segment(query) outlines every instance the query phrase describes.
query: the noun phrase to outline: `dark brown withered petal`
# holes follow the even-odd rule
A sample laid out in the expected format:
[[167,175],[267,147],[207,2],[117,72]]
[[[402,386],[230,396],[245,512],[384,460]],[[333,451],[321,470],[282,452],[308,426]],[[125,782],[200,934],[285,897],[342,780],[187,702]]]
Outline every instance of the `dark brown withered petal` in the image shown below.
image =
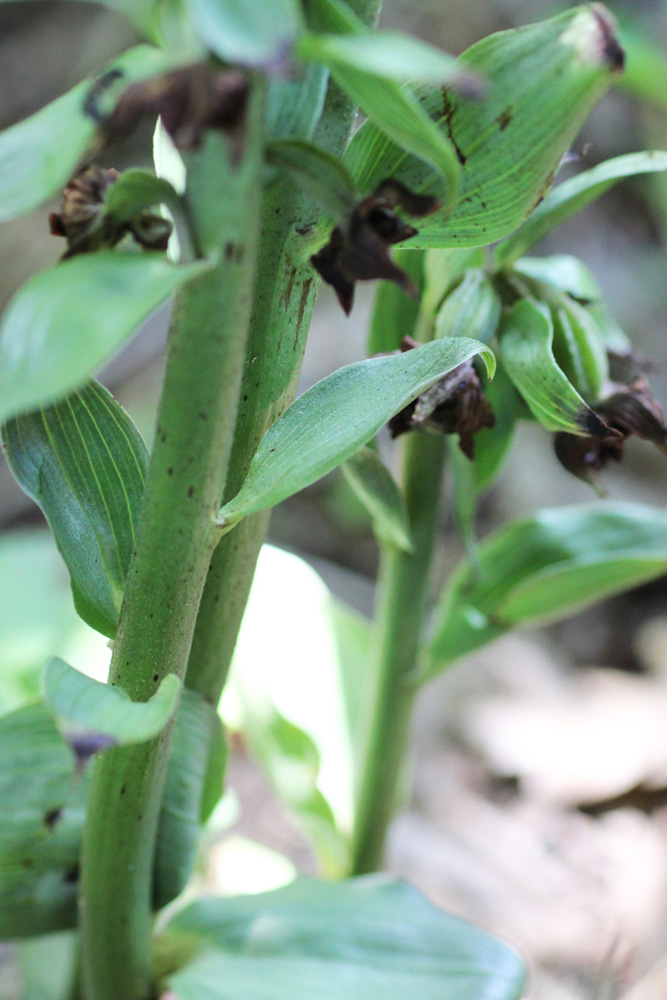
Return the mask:
[[610,437],[602,441],[589,437],[583,437],[560,432],[555,435],[554,442],[555,453],[560,463],[567,471],[592,485],[596,486],[596,474],[606,467],[609,461],[621,461],[624,451],[624,440],[621,435]]
[[334,228],[326,246],[311,258],[311,262],[322,278],[333,287],[346,314],[352,310],[355,281],[382,279],[393,281],[408,294],[417,297],[419,292],[410,277],[391,260],[389,246],[409,239],[417,234],[417,230],[394,213],[393,208],[400,206],[409,212],[411,207],[417,210],[414,214],[424,214],[438,206],[434,199],[413,194],[397,181],[382,181],[374,193],[358,202],[345,225]]
[[456,368],[433,385],[415,401],[388,422],[393,438],[409,430],[432,430],[448,434],[459,434],[459,447],[469,459],[474,460],[474,435],[483,428],[495,426],[495,416],[471,360]]
[[667,455],[667,429],[662,408],[652,394],[648,383],[644,377],[638,376],[627,385],[603,400],[596,408],[610,426],[616,429],[625,437],[634,435],[652,442]]
[[100,110],[100,102],[106,89],[118,79],[118,72],[107,74],[94,84],[84,103],[85,111],[100,124],[108,139],[123,136],[132,131],[143,118],[161,116],[165,128],[178,148],[184,150],[196,149],[201,145],[204,130],[208,128],[225,130],[234,133],[243,123],[249,90],[247,78],[237,71],[219,71],[205,64],[197,64],[168,72],[159,77],[131,84],[121,95],[112,113],[106,117]]

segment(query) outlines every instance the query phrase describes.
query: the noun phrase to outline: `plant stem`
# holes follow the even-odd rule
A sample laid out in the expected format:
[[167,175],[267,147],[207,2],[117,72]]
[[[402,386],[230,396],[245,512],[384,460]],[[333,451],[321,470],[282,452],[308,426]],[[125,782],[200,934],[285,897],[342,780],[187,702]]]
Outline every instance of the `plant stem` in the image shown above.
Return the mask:
[[382,546],[377,599],[377,630],[370,703],[368,707],[368,742],[364,752],[353,836],[352,874],[362,874],[382,868],[387,830],[397,803],[397,793],[409,730],[415,687],[408,678],[415,665],[427,606],[432,556],[438,533],[445,446],[443,437],[413,433],[404,439],[402,480],[413,548],[408,554],[390,546]]
[[[230,450],[251,302],[251,294],[259,232],[262,154],[263,87],[255,83],[248,108],[244,147],[239,162],[233,162],[224,138],[209,132],[203,148],[189,163],[186,198],[200,252],[218,255],[219,264],[184,288],[176,301],[169,336],[166,371],[135,554],[130,568],[110,672],[110,683],[121,685],[133,700],[146,700],[169,672],[183,678],[206,572],[217,538],[214,524]],[[84,988],[88,1000],[152,1000],[151,905],[154,844],[171,735],[171,726],[155,741],[104,753],[96,762],[92,776],[83,849],[81,905]]]

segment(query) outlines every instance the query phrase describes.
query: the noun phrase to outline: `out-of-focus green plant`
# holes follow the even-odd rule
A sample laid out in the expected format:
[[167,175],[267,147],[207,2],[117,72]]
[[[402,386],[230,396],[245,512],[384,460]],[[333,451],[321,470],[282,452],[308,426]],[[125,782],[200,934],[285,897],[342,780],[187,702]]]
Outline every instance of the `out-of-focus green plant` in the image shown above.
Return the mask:
[[[512,1000],[523,991],[523,966],[507,946],[433,909],[410,889],[378,876],[328,884],[312,879],[260,897],[200,900],[180,909],[154,933],[154,916],[184,890],[193,871],[199,834],[222,792],[226,752],[216,706],[224,689],[271,508],[340,465],[373,518],[382,556],[374,625],[341,606],[291,557],[266,554],[238,650],[227,693],[249,743],[310,834],[326,874],[341,877],[378,871],[396,796],[412,703],[419,685],[458,656],[523,623],[552,618],[665,571],[667,514],[633,504],[540,512],[474,547],[474,503],[498,474],[518,419],[535,419],[556,435],[556,454],[569,471],[590,479],[634,432],[665,449],[665,423],[626,340],[610,318],[592,277],[576,259],[523,256],[543,234],[625,176],[667,169],[667,153],[640,153],[610,161],[551,190],[555,173],[582,121],[623,68],[623,51],[603,6],[576,7],[553,19],[483,39],[456,61],[421,42],[372,29],[379,5],[375,0],[156,0],[110,5],[129,13],[149,40],[31,118],[0,134],[0,214],[7,219],[33,209],[66,184],[61,211],[50,215],[51,232],[67,241],[61,262],[27,282],[10,303],[0,327],[0,408],[7,459],[19,483],[44,511],[69,572],[78,615],[114,643],[108,684],[86,677],[62,659],[63,636],[44,674],[43,697],[0,717],[0,938],[22,938],[76,929],[76,937],[30,944],[30,961],[54,961],[52,999],[135,1000],[368,996]],[[93,377],[155,307],[175,292],[165,375],[151,456],[130,419]],[[336,371],[293,401],[319,275],[334,288],[344,311],[351,311],[357,280],[387,279],[378,291],[368,358]],[[448,433],[460,439],[452,454],[458,515],[470,543],[470,556],[447,583],[430,626],[430,572],[436,540]],[[159,120],[154,144],[158,173],[101,169],[95,155],[146,117]],[[382,462],[374,438],[387,422],[403,453],[400,485]],[[349,141],[356,107],[367,119]],[[296,656],[300,618],[308,644]]]

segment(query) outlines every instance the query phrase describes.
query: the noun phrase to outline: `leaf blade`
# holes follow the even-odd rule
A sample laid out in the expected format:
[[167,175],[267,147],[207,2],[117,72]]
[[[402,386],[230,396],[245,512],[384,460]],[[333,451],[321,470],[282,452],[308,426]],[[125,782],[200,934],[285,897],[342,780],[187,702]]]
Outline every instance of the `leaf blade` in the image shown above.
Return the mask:
[[265,0],[249,5],[243,0],[186,0],[197,30],[206,46],[223,61],[262,68],[266,68],[284,61],[289,54],[302,27],[302,18],[300,8],[296,0]]

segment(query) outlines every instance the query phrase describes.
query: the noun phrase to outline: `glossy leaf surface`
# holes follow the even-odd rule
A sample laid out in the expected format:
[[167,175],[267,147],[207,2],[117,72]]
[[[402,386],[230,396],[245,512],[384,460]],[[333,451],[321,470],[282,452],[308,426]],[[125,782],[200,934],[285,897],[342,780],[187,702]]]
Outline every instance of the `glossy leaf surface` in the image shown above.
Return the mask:
[[[419,234],[410,241],[410,247],[458,247],[486,245],[507,235],[528,217],[550,186],[560,160],[589,111],[615,77],[621,54],[602,7],[576,7],[546,22],[488,36],[463,54],[459,65],[480,74],[485,80],[484,96],[476,101],[449,90],[425,91],[421,106],[445,138],[454,142],[462,172],[460,196],[451,217],[439,212],[420,222]],[[358,130],[344,158],[361,191],[372,190],[385,176],[394,176],[413,190],[428,191],[434,180],[424,165],[381,134],[375,123],[367,122]]]
[[603,422],[586,404],[556,362],[553,352],[553,326],[549,309],[544,305],[524,299],[503,315],[499,330],[500,351],[504,367],[510,379],[536,418],[546,429],[584,436],[596,436],[602,439],[610,432]]
[[379,539],[404,551],[410,551],[412,547],[409,536],[409,529],[405,505],[401,492],[389,470],[375,450],[364,446],[340,466],[347,481],[370,515],[372,520],[373,530]]
[[350,68],[375,76],[402,81],[435,84],[455,83],[461,76],[461,70],[455,59],[438,49],[415,38],[395,32],[380,32],[375,34],[341,35],[328,34],[323,35],[307,34],[301,38],[297,51],[301,57],[324,63],[331,68]]
[[[30,211],[62,189],[73,173],[97,129],[97,123],[84,112],[84,103],[94,82],[88,79],[35,114],[0,133],[0,221],[5,221]],[[108,65],[101,75],[118,69],[122,75],[104,95],[104,111],[108,114],[127,84],[169,69],[173,63],[163,51],[147,46],[142,46],[128,51]]]
[[475,927],[439,911],[408,885],[380,875],[335,884],[303,879],[275,892],[232,900],[204,899],[188,907],[168,925],[168,931],[199,940],[210,950],[168,980],[176,1000],[274,1000],[306,1000],[316,996],[320,1000],[364,1000],[381,995],[386,1000],[402,1000],[411,995],[426,1000],[519,1000],[525,979],[520,961],[510,949]]
[[506,266],[525,254],[534,244],[556,226],[595,200],[620,181],[629,177],[667,170],[667,152],[656,151],[628,154],[608,160],[556,186],[545,198],[528,221],[510,238],[503,242],[494,252],[497,263]]
[[154,906],[159,910],[183,891],[194,870],[203,814],[208,815],[222,794],[226,755],[226,745],[221,722],[216,710],[197,693],[184,687],[174,728],[156,845],[154,895]]
[[133,550],[148,461],[147,448],[130,418],[106,389],[95,381],[59,404],[14,418],[4,425],[2,433],[7,461],[20,486],[40,507],[46,516],[70,572],[76,607],[82,618],[94,628],[109,636],[115,634],[129,563]]
[[280,65],[288,58],[302,27],[301,9],[297,0],[257,0],[250,4],[245,0],[186,0],[197,30],[204,43],[213,53],[226,62],[268,69]]
[[268,82],[266,105],[266,131],[268,139],[297,138],[310,139],[320,118],[324,103],[329,76],[327,68],[316,64],[305,64],[294,66],[288,77],[271,77]]
[[445,299],[436,317],[435,326],[436,337],[467,337],[486,343],[490,342],[496,331],[501,312],[501,300],[488,275],[482,269],[469,269],[464,274],[462,281]]
[[0,326],[0,419],[4,421],[15,415],[55,401],[80,386],[105,363],[134,332],[140,323],[181,285],[201,272],[207,265],[200,263],[178,266],[171,265],[158,253],[102,252],[74,257],[34,276],[16,294],[9,303]]
[[667,511],[638,504],[606,503],[542,511],[506,527],[485,540],[480,548],[476,568],[464,561],[453,576],[443,596],[429,650],[430,664],[423,678],[432,675],[448,663],[519,626],[555,620],[609,596],[667,573]]
[[252,461],[246,482],[239,493],[220,512],[224,524],[232,524],[246,515],[271,507],[325,475],[369,441],[388,420],[412,401],[439,378],[473,356],[481,355],[492,375],[494,362],[492,352],[483,345],[461,337],[444,341],[435,341],[398,356],[376,358],[346,366],[319,382],[297,399],[269,430],[262,440]]
[[101,683],[76,670],[59,658],[53,658],[47,666],[44,680],[46,704],[64,726],[97,736],[108,738],[108,745],[126,745],[145,742],[158,735],[176,711],[182,685],[176,675],[170,674],[163,679],[153,696],[147,702],[133,702],[121,688]]

